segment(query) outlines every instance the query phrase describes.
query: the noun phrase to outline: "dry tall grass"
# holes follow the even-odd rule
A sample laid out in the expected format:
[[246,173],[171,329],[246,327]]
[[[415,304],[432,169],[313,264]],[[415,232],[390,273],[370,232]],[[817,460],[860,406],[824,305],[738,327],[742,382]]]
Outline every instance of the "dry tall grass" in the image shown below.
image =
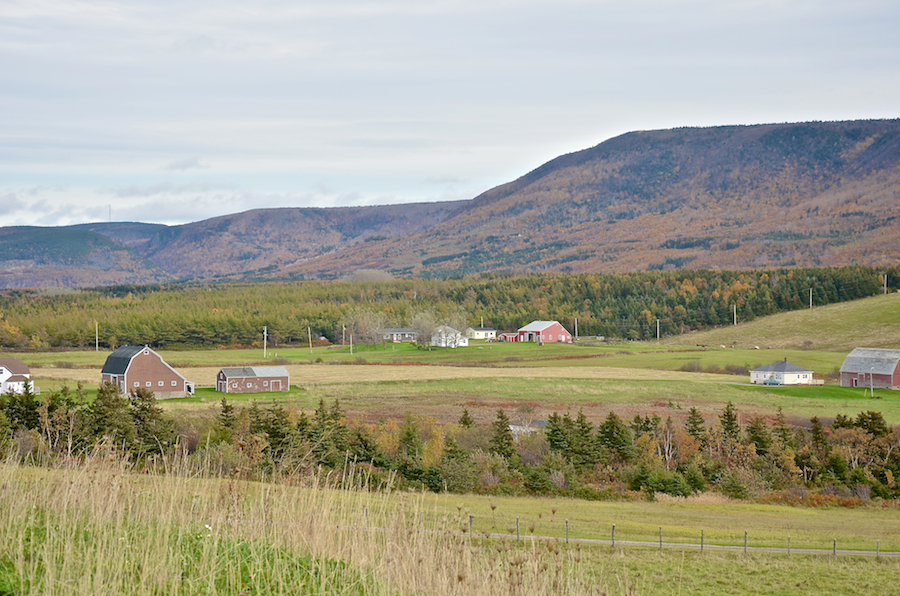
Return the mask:
[[[425,528],[421,496],[345,490],[307,477],[305,486],[208,478],[176,463],[166,474],[132,474],[127,463],[108,452],[100,452],[83,462],[53,469],[24,466],[12,461],[0,466],[0,593],[31,594],[405,594],[492,595],[591,592],[596,586],[585,578],[577,551],[558,544],[488,543],[460,532],[467,527],[466,515],[435,517],[437,526]],[[358,484],[352,476],[340,479],[346,487]]]

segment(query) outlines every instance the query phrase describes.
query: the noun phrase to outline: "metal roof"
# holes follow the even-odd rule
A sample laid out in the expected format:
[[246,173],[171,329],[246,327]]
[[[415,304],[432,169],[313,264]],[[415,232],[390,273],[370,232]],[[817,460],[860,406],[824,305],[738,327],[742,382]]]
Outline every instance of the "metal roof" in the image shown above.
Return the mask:
[[812,371],[789,362],[786,360],[781,361],[754,369],[750,372],[755,373],[773,372],[778,373],[812,373]]
[[222,368],[221,371],[227,379],[238,378],[276,377],[290,377],[286,368],[282,366],[275,366],[273,367],[242,367]]
[[555,324],[563,326],[556,321],[533,321],[533,322],[519,329],[518,331],[534,332],[538,332],[542,331]]
[[101,372],[103,374],[124,374],[134,356],[141,352],[146,346],[122,346],[109,355],[105,363]]
[[0,367],[4,367],[13,374],[30,374],[29,367],[23,362],[15,358],[8,357],[6,358],[0,358]]
[[900,350],[892,349],[862,348],[855,348],[845,359],[841,367],[841,372],[856,373],[870,373],[888,375],[892,374],[897,368],[900,361]]

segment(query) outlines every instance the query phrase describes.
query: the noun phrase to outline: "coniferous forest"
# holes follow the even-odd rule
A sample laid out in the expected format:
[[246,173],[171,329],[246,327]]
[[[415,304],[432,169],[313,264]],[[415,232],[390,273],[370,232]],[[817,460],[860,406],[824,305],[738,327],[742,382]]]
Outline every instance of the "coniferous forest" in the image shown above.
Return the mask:
[[247,346],[259,342],[264,325],[272,341],[282,344],[307,341],[307,329],[334,342],[353,312],[363,309],[379,313],[388,326],[404,326],[423,308],[441,314],[462,312],[470,325],[483,321],[497,329],[515,329],[535,319],[560,321],[569,328],[577,318],[580,335],[628,339],[655,338],[657,318],[663,336],[730,323],[734,307],[742,321],[809,306],[811,289],[813,304],[817,306],[872,296],[882,290],[886,273],[889,292],[899,287],[900,270],[849,266],[845,267],[738,271],[683,270],[612,274],[537,274],[518,276],[483,275],[461,278],[375,282],[316,281],[254,284],[117,286],[52,295],[41,291],[11,290],[0,296],[0,346],[21,349],[74,348],[94,345],[96,324],[100,345],[110,349],[127,344],[147,344],[160,348],[231,346]]

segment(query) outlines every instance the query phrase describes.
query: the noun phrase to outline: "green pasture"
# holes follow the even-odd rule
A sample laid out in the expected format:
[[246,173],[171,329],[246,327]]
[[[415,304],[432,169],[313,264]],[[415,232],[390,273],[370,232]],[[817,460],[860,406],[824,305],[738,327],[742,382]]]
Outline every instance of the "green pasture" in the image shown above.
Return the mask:
[[[570,411],[573,415],[582,409],[595,424],[613,410],[628,420],[636,414],[658,414],[662,417],[685,418],[690,407],[696,407],[712,422],[730,400],[746,415],[774,415],[780,406],[791,421],[803,424],[814,416],[827,420],[839,414],[855,417],[861,412],[871,410],[881,412],[888,424],[900,424],[900,393],[877,389],[873,400],[863,388],[843,388],[832,385],[805,387],[766,387],[737,382],[706,382],[645,380],[578,379],[561,379],[524,376],[520,378],[493,378],[360,382],[349,379],[344,383],[296,385],[287,393],[229,394],[227,398],[230,403],[247,405],[255,401],[263,404],[276,402],[307,411],[313,410],[323,398],[328,404],[337,399],[349,414],[369,419],[401,417],[407,412],[433,417],[442,422],[454,422],[465,407],[481,423],[486,424],[493,420],[498,409],[503,408],[514,420],[521,415],[545,419],[550,413]],[[160,402],[167,409],[174,412],[202,411],[221,401],[223,395],[210,388],[200,388],[193,397]]]
[[564,539],[568,519],[570,538],[610,540],[614,523],[617,541],[636,541],[658,543],[660,526],[665,542],[681,542],[699,545],[701,529],[705,544],[743,546],[745,530],[748,535],[748,547],[786,547],[789,536],[792,548],[831,549],[835,539],[839,549],[875,551],[877,539],[882,550],[900,551],[900,516],[896,508],[862,507],[853,509],[800,507],[735,502],[713,495],[701,496],[695,499],[672,499],[673,502],[613,501],[594,502],[574,499],[470,495],[434,495],[428,494],[420,506],[425,513],[425,524],[437,523],[446,517],[459,515],[461,530],[468,531],[468,517],[472,516],[473,533],[476,537],[485,534],[515,534],[517,517],[521,537],[540,536]]
[[[633,342],[630,350],[623,349],[585,359],[528,361],[527,366],[573,367],[592,366],[663,370],[701,370],[711,372],[726,372],[728,366],[744,367],[749,370],[777,362],[786,358],[792,363],[813,370],[817,376],[830,375],[841,366],[846,354],[820,351],[779,349],[765,350],[711,347],[684,347],[680,350],[670,350],[671,346],[658,347],[653,351],[648,350],[652,344]],[[516,366],[516,362],[503,362],[498,366]],[[741,375],[740,379],[749,380],[749,376]]]
[[[659,345],[655,342],[587,342],[572,344],[499,343],[473,342],[470,346],[457,348],[440,348],[424,349],[408,343],[355,345],[351,353],[350,346],[291,347],[271,347],[264,356],[262,348],[237,349],[159,350],[160,355],[173,367],[210,366],[243,366],[281,364],[368,362],[397,364],[402,363],[446,364],[465,363],[510,363],[540,360],[555,361],[562,358],[589,358],[621,353],[641,353],[680,352],[688,347]],[[74,350],[68,351],[6,353],[3,356],[13,356],[34,367],[56,367],[101,368],[111,351]]]
[[685,345],[733,346],[747,348],[753,347],[797,350],[808,349],[846,353],[856,347],[897,348],[900,344],[900,292],[841,303],[778,314],[747,322],[740,322],[741,312],[738,308],[739,324],[723,326],[715,329],[666,338],[665,343]]

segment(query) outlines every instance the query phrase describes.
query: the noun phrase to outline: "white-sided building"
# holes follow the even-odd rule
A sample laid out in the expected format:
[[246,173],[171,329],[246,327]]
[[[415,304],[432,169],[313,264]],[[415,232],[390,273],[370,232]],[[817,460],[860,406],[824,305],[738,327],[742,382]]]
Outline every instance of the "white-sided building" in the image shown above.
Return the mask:
[[0,358],[0,394],[7,394],[9,393],[22,394],[25,390],[26,385],[34,389],[30,376],[30,369],[26,364],[15,358]]
[[464,347],[468,347],[468,338],[464,336],[461,332],[443,324],[434,333],[430,344],[435,347],[446,347],[451,348]]
[[784,359],[784,360],[755,369],[750,372],[750,377],[751,383],[757,384],[780,385],[809,384],[813,384],[813,371],[804,368],[791,363]]
[[465,330],[465,334],[469,339],[484,340],[492,340],[496,339],[496,330],[490,327],[477,326],[479,327],[469,327]]

